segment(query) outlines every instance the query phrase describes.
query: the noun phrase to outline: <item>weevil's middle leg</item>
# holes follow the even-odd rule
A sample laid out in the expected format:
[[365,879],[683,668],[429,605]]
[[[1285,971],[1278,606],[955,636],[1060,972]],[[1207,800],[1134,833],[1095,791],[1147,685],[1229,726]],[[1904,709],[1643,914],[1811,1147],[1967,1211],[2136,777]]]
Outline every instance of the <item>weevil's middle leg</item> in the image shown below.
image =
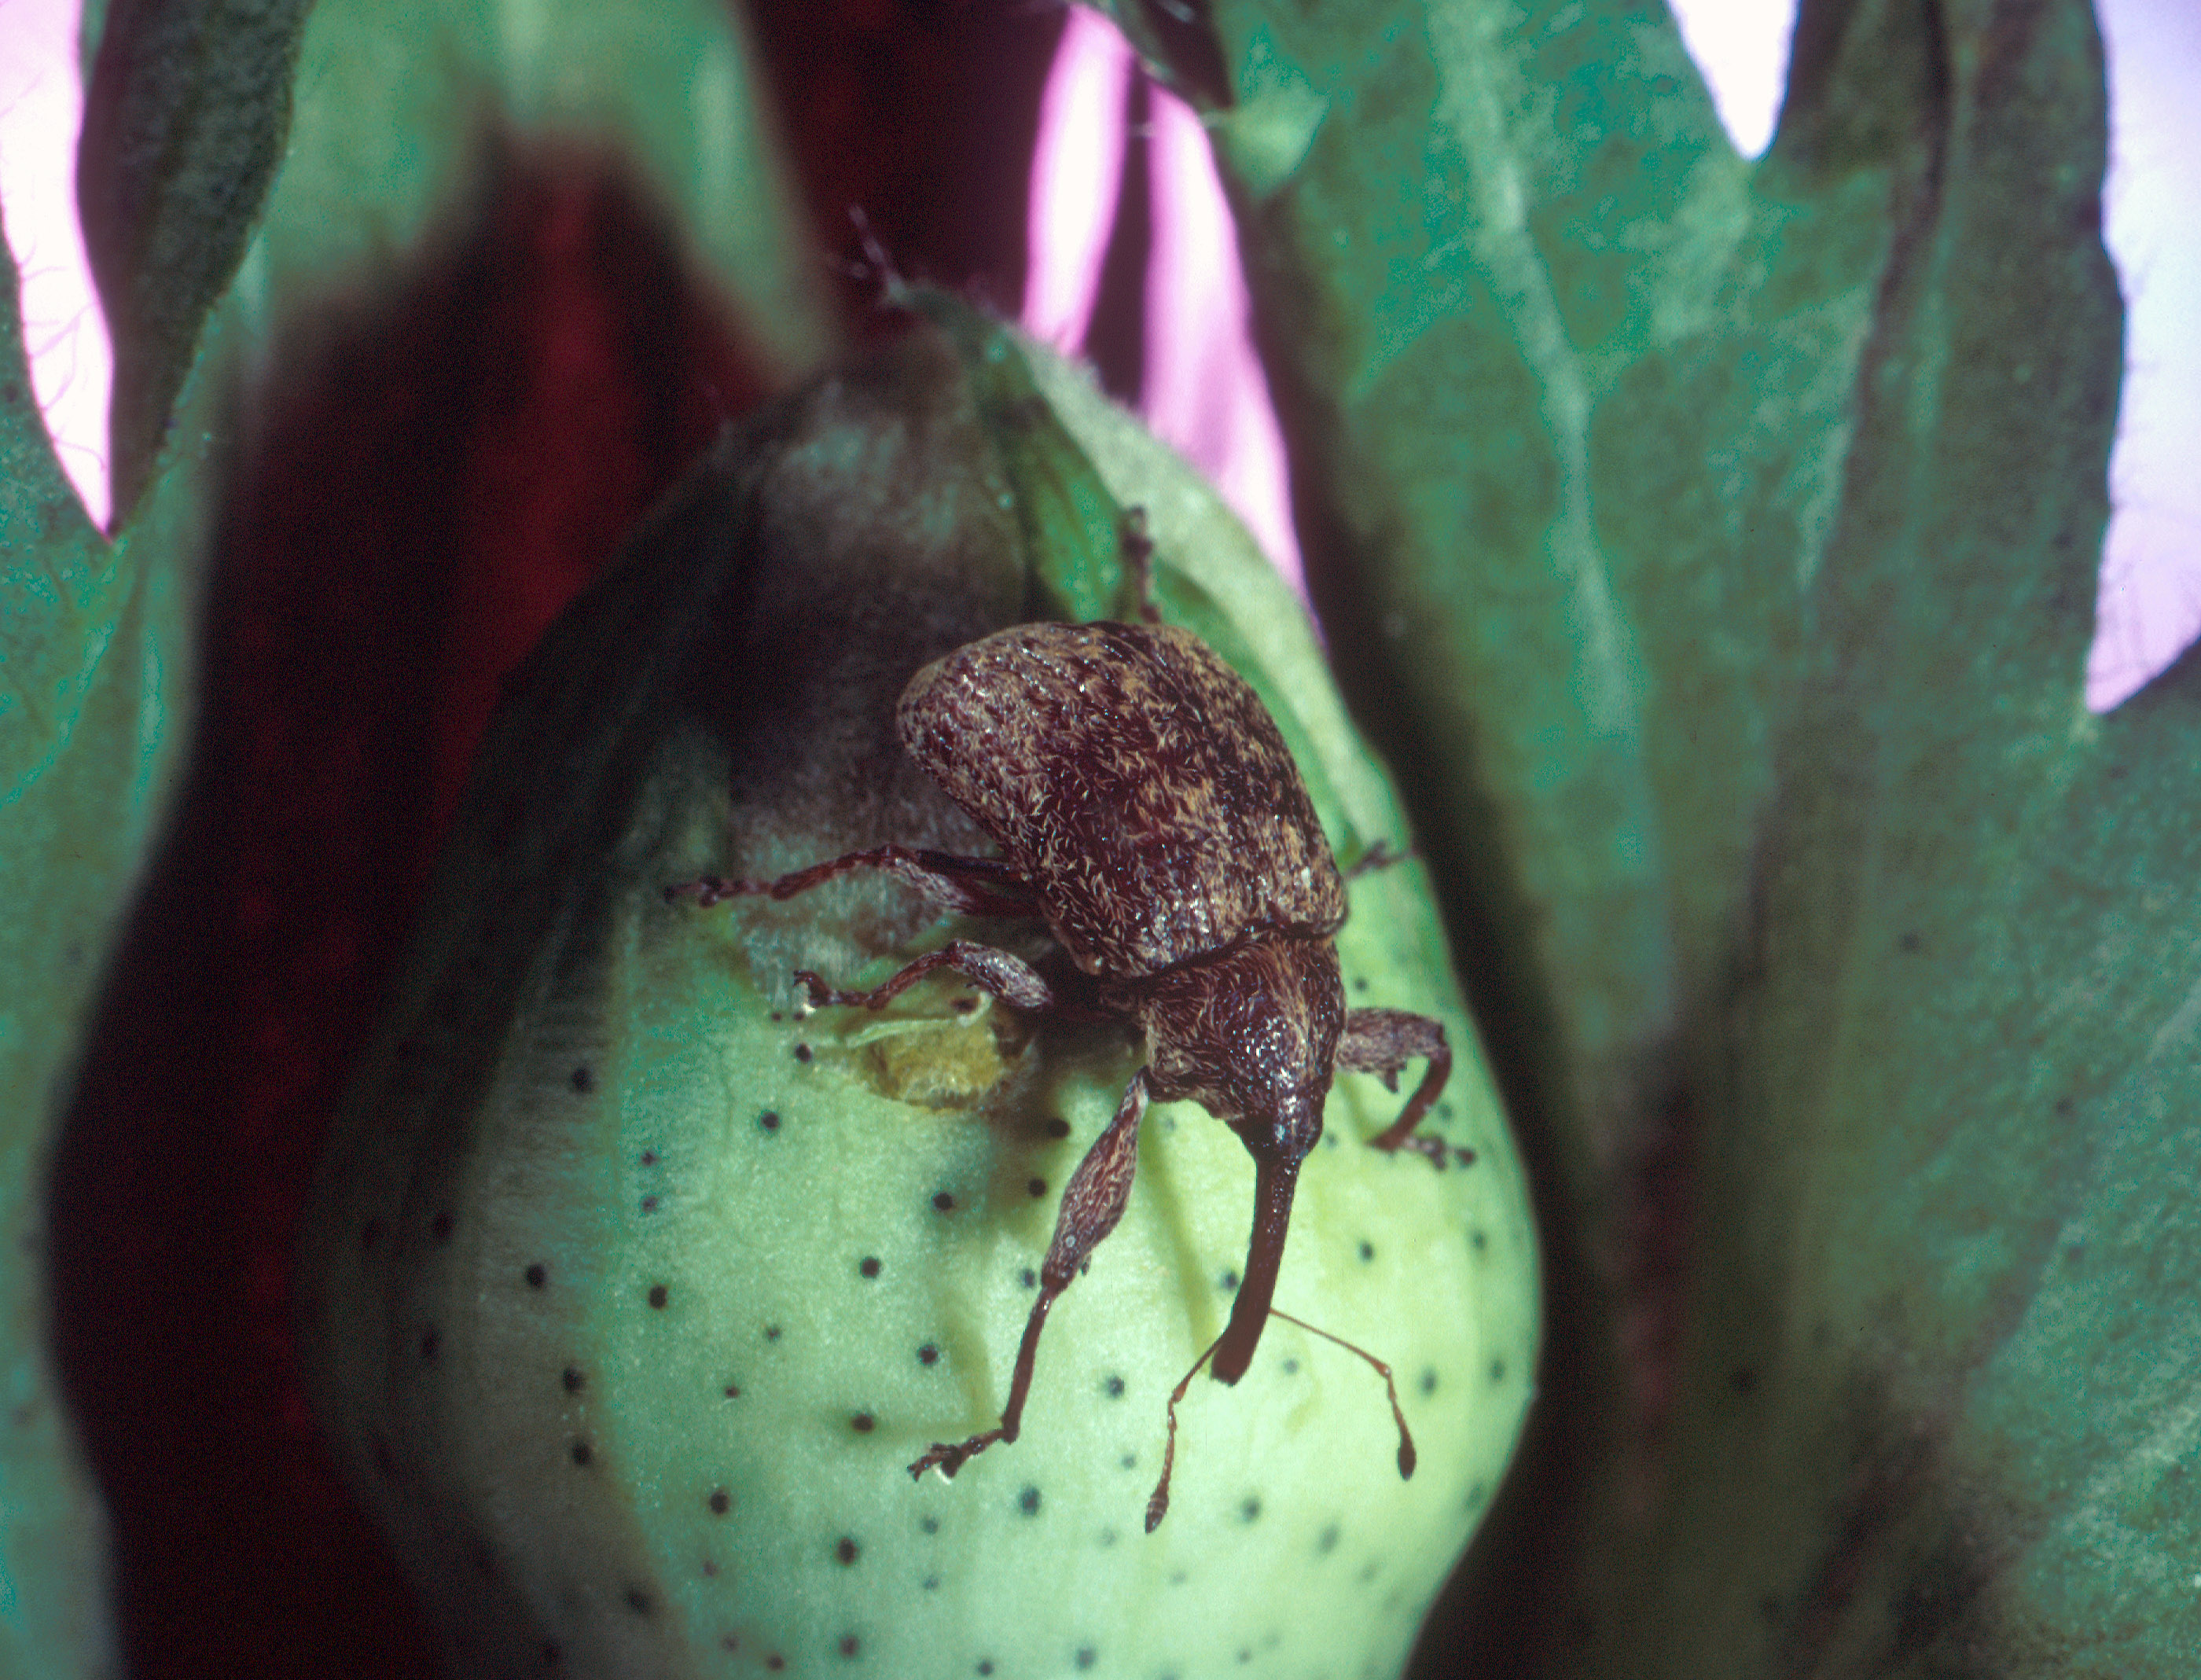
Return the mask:
[[1415,1131],[1445,1087],[1452,1068],[1452,1054],[1441,1023],[1428,1017],[1391,1009],[1365,1008],[1349,1011],[1340,1037],[1335,1066],[1340,1071],[1373,1072],[1383,1079],[1388,1089],[1396,1090],[1398,1072],[1410,1059],[1425,1058],[1428,1065],[1423,1078],[1396,1121],[1369,1143],[1388,1152],[1412,1149],[1441,1169],[1455,1157],[1464,1166],[1475,1160],[1472,1150],[1449,1145],[1435,1137],[1415,1137]]
[[1038,914],[1037,897],[1030,884],[1001,860],[967,857],[891,843],[865,851],[846,855],[768,880],[707,876],[665,888],[667,902],[690,896],[704,908],[736,896],[760,896],[783,901],[860,868],[872,868],[886,872],[944,909],[979,916],[1028,917]]
[[1055,1231],[1042,1269],[1040,1294],[1028,1319],[1013,1369],[1009,1397],[999,1425],[956,1444],[936,1443],[909,1467],[913,1478],[935,1467],[951,1478],[968,1460],[995,1442],[1016,1441],[1034,1372],[1037,1346],[1049,1309],[1119,1222],[1127,1205],[1136,1169],[1137,1131],[1148,1101],[1147,1071],[1142,1068],[1130,1082],[1113,1119],[1086,1154],[1064,1190]]
[[834,990],[814,971],[797,970],[794,978],[808,991],[813,1007],[847,1006],[877,1009],[929,973],[943,967],[950,967],[1018,1009],[1053,1012],[1059,1002],[1043,978],[1026,962],[1009,952],[960,938],[911,962],[880,985],[866,992]]
[[1142,622],[1151,625],[1159,624],[1162,617],[1154,596],[1153,557],[1155,546],[1148,532],[1145,508],[1139,505],[1124,509],[1118,526],[1119,552],[1134,584]]

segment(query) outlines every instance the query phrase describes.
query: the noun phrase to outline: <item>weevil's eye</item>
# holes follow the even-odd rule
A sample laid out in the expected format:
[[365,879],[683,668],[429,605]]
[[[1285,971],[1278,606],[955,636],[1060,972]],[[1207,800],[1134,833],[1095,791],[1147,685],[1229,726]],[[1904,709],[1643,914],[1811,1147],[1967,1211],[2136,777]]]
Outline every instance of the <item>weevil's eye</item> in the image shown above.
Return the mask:
[[1259,1108],[1249,1104],[1241,1114],[1229,1122],[1257,1160],[1265,1157],[1299,1160],[1316,1146],[1322,1134],[1327,1079],[1318,1090],[1300,1089],[1285,1093],[1271,1106]]

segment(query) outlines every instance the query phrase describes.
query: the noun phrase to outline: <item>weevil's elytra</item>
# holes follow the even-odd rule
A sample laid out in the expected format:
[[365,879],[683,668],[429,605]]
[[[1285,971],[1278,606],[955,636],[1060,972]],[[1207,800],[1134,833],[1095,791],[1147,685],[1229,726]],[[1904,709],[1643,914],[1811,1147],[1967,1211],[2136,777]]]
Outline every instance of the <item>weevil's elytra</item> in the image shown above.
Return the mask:
[[994,837],[1020,877],[1038,885],[1049,927],[1086,973],[1129,979],[1149,975],[1247,937],[1285,932],[1319,937],[1334,932],[1347,913],[1343,885],[1295,765],[1266,709],[1246,683],[1192,633],[1175,627],[1099,624],[1019,626],[965,647],[924,668],[906,688],[896,725],[913,759]]
[[[1138,1124],[1149,1100],[1197,1100],[1236,1131],[1256,1162],[1255,1206],[1248,1254],[1226,1329],[1204,1360],[1226,1384],[1244,1375],[1268,1319],[1301,1162],[1322,1137],[1324,1103],[1336,1070],[1375,1072],[1390,1084],[1409,1060],[1427,1060],[1423,1083],[1374,1147],[1412,1149],[1443,1166],[1447,1147],[1412,1133],[1447,1081],[1452,1058],[1440,1023],[1396,1009],[1347,1009],[1333,936],[1347,915],[1344,884],[1289,752],[1267,710],[1244,680],[1194,634],[1169,626],[1103,623],[1019,625],[953,651],[913,677],[897,707],[897,729],[909,754],[997,843],[999,859],[966,858],[890,843],[765,881],[704,880],[672,890],[707,904],[739,893],[785,899],[857,867],[883,868],[943,907],[973,915],[1041,917],[1076,967],[1053,983],[1020,957],[966,940],[950,941],[867,993],[836,990],[814,973],[797,975],[818,1004],[879,1007],[936,968],[954,968],[1016,1007],[1128,1018],[1143,1029],[1149,1052],[1111,1121],[1066,1184],[1000,1426],[957,1444],[936,1444],[910,1467],[951,1474],[992,1443],[1016,1440],[1048,1311],[1122,1218],[1132,1184]],[[1400,1417],[1402,1474],[1412,1464]],[[1166,1505],[1165,1477],[1147,1526]]]

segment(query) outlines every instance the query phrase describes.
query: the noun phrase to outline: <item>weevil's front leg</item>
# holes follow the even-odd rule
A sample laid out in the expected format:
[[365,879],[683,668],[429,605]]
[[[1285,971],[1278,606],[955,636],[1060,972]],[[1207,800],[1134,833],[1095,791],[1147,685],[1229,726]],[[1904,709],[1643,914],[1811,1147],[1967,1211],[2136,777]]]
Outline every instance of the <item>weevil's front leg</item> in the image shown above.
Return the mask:
[[936,1443],[909,1467],[913,1478],[934,1466],[951,1478],[970,1458],[997,1442],[1015,1442],[1032,1379],[1038,1342],[1049,1308],[1090,1260],[1093,1251],[1116,1227],[1126,1207],[1135,1173],[1138,1125],[1148,1103],[1147,1070],[1142,1068],[1130,1082],[1113,1119],[1084,1157],[1064,1190],[1054,1237],[1042,1268],[1040,1295],[1030,1313],[1017,1355],[1008,1401],[999,1426],[956,1444]]
[[665,888],[667,902],[689,896],[705,908],[737,896],[765,896],[781,902],[860,867],[884,871],[943,908],[976,916],[1021,917],[1038,914],[1037,900],[1031,885],[1001,860],[967,857],[892,843],[836,858],[768,880],[706,877]]
[[1452,1069],[1452,1054],[1441,1023],[1430,1018],[1397,1010],[1364,1007],[1348,1012],[1340,1039],[1335,1066],[1340,1071],[1373,1072],[1383,1079],[1387,1088],[1396,1090],[1398,1072],[1410,1059],[1425,1058],[1428,1064],[1424,1077],[1396,1122],[1369,1142],[1372,1147],[1392,1152],[1405,1148],[1421,1154],[1441,1170],[1454,1156],[1464,1165],[1473,1162],[1473,1151],[1447,1145],[1440,1138],[1414,1136],[1415,1130],[1443,1090]]
[[877,1009],[929,973],[943,967],[954,969],[1017,1008],[1052,1012],[1059,1007],[1054,993],[1037,971],[1012,953],[960,938],[908,964],[877,987],[864,992],[833,990],[813,971],[796,971],[795,980],[807,990],[813,1006],[858,1006]]

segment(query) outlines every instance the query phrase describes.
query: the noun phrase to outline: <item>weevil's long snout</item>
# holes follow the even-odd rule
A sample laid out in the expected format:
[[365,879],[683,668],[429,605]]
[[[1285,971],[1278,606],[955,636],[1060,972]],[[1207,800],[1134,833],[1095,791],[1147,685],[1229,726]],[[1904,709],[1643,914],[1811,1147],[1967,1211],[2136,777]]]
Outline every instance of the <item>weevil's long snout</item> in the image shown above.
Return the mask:
[[1318,1096],[1309,1103],[1293,1103],[1286,1112],[1265,1119],[1249,1116],[1233,1123],[1256,1162],[1254,1210],[1247,1259],[1227,1327],[1214,1352],[1211,1370],[1216,1380],[1233,1385],[1247,1371],[1270,1313],[1284,1247],[1301,1162],[1322,1134],[1322,1101]]

